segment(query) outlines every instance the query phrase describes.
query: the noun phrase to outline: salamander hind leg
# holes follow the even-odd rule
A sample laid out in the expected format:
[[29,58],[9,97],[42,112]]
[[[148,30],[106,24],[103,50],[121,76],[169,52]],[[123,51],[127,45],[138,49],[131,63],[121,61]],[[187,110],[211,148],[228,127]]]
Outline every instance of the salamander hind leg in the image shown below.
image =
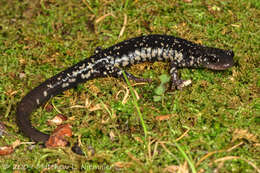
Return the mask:
[[170,76],[171,74],[171,84],[170,88],[171,90],[175,90],[177,88],[179,90],[183,89],[182,88],[187,86],[191,84],[191,80],[184,80],[180,79],[178,75],[177,66],[173,63],[171,63]]
[[136,82],[152,82],[152,79],[148,78],[147,79],[143,78],[137,77],[127,72],[125,72],[125,73],[128,78],[128,79],[132,80]]
[[[124,72],[126,74],[127,78],[136,82],[152,82],[152,79],[148,78],[148,79],[137,77],[133,75],[132,74],[125,71]],[[123,78],[125,81],[124,75],[123,77],[123,71],[120,69],[116,67],[113,67],[113,73],[111,73],[111,76],[118,78]]]

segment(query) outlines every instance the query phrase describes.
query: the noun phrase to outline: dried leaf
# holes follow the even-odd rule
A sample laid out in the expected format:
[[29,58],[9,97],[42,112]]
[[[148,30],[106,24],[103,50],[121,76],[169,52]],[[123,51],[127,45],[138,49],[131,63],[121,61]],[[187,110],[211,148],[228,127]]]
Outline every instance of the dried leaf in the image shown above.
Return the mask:
[[11,146],[2,146],[4,147],[0,147],[0,155],[8,155],[14,152],[14,148]]
[[53,119],[52,119],[48,121],[48,124],[53,125],[59,125],[63,123],[63,122],[67,120],[67,117],[61,114],[56,115]]
[[89,112],[90,111],[93,112],[91,111],[101,110],[102,109],[102,105],[101,104],[97,104],[93,106],[94,107],[89,108]]
[[67,141],[65,138],[65,136],[70,137],[72,136],[72,132],[71,127],[69,124],[63,124],[65,125],[61,125],[55,129],[53,133],[51,135],[48,141],[46,141],[45,145],[50,148],[53,147],[61,147],[66,146],[68,142]]
[[134,164],[131,162],[115,162],[113,165],[114,167],[119,168],[128,168],[132,165]]
[[109,136],[110,136],[110,140],[113,141],[114,141],[115,137],[115,135],[113,131],[110,131]]
[[13,149],[22,144],[20,140],[17,140],[12,143],[12,147]]
[[185,173],[189,173],[189,170],[187,162],[186,161],[181,165],[175,165],[167,166],[164,170],[163,172],[172,172]]
[[142,139],[141,138],[136,136],[137,137],[134,137],[135,140],[143,144],[144,143]]
[[26,74],[24,73],[19,73],[19,78],[22,79],[26,77]]
[[241,129],[237,129],[233,132],[232,141],[232,142],[236,141],[238,139],[246,139],[247,141],[256,143],[258,142],[257,137],[253,134],[250,133],[246,130]]
[[173,116],[175,115],[173,114],[166,114],[168,115],[164,115],[156,116],[156,120],[161,121],[168,120]]
[[175,165],[169,165],[171,166],[166,166],[168,167],[164,168],[163,172],[178,172],[179,168],[179,166]]
[[48,104],[44,107],[45,111],[50,112],[53,110],[53,106],[50,104]]

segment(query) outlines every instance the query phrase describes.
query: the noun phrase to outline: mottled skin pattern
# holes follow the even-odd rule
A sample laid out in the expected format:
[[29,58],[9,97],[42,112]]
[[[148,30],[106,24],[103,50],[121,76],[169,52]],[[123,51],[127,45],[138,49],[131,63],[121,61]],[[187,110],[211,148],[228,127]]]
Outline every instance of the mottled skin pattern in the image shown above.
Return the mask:
[[[179,78],[176,69],[185,67],[194,68],[207,68],[215,70],[223,70],[229,68],[234,64],[233,59],[234,53],[230,50],[224,50],[216,48],[212,48],[196,44],[183,39],[165,35],[149,35],[130,39],[122,42],[103,50],[100,48],[96,49],[95,54],[71,67],[48,79],[30,92],[22,99],[17,108],[17,123],[21,131],[27,136],[37,142],[46,142],[50,136],[39,131],[32,126],[30,120],[30,114],[36,109],[48,101],[52,97],[64,91],[74,87],[80,83],[96,78],[109,76],[122,78],[122,72],[121,68],[135,64],[146,62],[162,61],[170,63],[170,72],[172,84],[172,89],[176,88],[180,89],[186,85],[184,81]],[[150,81],[150,79],[145,79],[136,77],[129,73],[125,72],[129,79],[139,82],[142,81]],[[81,154],[80,148],[78,152],[77,150],[77,145],[75,151]]]

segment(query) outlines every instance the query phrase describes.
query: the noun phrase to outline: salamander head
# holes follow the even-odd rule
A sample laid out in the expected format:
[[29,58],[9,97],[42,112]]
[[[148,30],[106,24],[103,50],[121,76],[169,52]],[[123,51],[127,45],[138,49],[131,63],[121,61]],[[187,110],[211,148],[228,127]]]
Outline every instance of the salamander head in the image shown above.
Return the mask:
[[234,64],[234,59],[233,61],[234,53],[232,50],[225,50],[214,48],[206,48],[206,53],[204,53],[202,60],[203,67],[214,70],[224,70],[228,68],[233,66]]

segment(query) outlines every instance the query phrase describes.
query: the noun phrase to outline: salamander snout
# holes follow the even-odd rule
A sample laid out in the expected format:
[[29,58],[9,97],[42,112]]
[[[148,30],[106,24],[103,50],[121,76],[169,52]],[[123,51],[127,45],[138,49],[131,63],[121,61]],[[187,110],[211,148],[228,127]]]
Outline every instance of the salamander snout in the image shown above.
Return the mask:
[[233,61],[234,53],[232,50],[226,50],[220,49],[214,48],[216,49],[211,49],[204,57],[204,67],[215,70],[224,70],[233,66],[234,64],[234,59]]

